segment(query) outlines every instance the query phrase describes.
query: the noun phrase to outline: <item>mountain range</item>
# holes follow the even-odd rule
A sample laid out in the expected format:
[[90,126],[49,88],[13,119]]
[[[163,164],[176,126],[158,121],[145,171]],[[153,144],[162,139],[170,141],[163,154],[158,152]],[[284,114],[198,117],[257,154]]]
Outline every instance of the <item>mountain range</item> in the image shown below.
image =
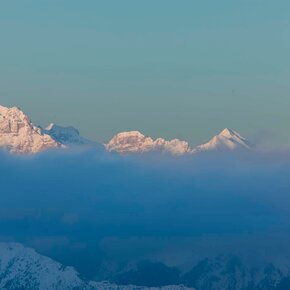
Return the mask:
[[81,136],[78,130],[73,127],[64,127],[52,123],[48,127],[44,129],[33,124],[28,116],[20,109],[16,107],[8,108],[0,105],[0,147],[5,148],[10,152],[15,153],[36,153],[50,149],[80,146],[94,147],[101,148],[110,152],[117,152],[121,154],[137,154],[149,152],[158,152],[167,154],[178,155],[193,154],[216,150],[222,151],[243,150],[248,150],[252,149],[250,142],[236,132],[227,128],[223,130],[206,143],[198,146],[195,148],[191,148],[188,142],[178,139],[166,140],[163,138],[154,139],[144,135],[138,131],[132,131],[117,133],[108,143],[103,144],[89,140]]
[[[99,281],[90,281],[80,276],[78,272],[72,267],[67,267],[52,259],[37,253],[34,249],[25,247],[17,243],[0,243],[0,288],[6,290],[17,290],[21,289],[32,290],[51,290],[55,289],[70,290],[154,290],[238,290],[286,290],[290,289],[290,283],[289,268],[282,265],[278,266],[272,263],[266,263],[258,267],[246,265],[241,257],[229,255],[205,258],[197,263],[189,272],[182,274],[175,268],[170,268],[160,263],[142,263],[134,269],[130,270],[118,277],[119,282]],[[141,285],[144,277],[150,278],[151,285],[157,279],[158,281],[158,276],[167,278],[168,281],[175,281],[177,284],[165,284],[168,286],[135,286],[129,282],[139,281],[138,285]]]
[[120,286],[106,282],[96,282],[86,280],[79,275],[73,267],[67,267],[45,256],[39,254],[35,250],[16,243],[0,243],[0,289],[7,290],[18,290],[22,289],[29,290],[80,290],[132,290],[136,289],[143,290],[189,290],[193,288],[187,288],[181,285],[176,285],[161,287],[141,287],[129,285],[124,286]]

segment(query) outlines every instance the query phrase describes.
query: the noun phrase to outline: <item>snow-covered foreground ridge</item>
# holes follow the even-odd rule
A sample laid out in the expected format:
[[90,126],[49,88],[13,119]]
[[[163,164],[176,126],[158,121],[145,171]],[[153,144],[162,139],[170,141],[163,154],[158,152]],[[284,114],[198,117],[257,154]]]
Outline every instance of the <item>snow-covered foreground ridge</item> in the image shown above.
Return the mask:
[[121,132],[114,136],[108,143],[103,145],[99,143],[91,141],[81,136],[78,130],[72,127],[63,127],[52,123],[45,129],[34,125],[26,114],[20,109],[16,107],[8,108],[0,105],[0,147],[4,147],[13,153],[35,153],[54,148],[65,148],[75,146],[84,146],[101,147],[110,152],[113,151],[123,154],[138,153],[138,154],[153,151],[175,155],[182,155],[214,150],[222,150],[251,149],[250,143],[239,134],[234,131],[227,128],[211,139],[208,143],[200,145],[195,148],[191,148],[188,142],[177,139],[167,140],[160,138],[155,139],[144,135],[138,131]]
[[289,286],[283,287],[290,281],[289,268],[282,264],[279,266],[272,263],[263,263],[258,267],[245,264],[242,259],[236,256],[219,256],[211,258],[206,258],[197,263],[191,270],[183,275],[180,279],[180,285],[170,285],[158,287],[151,287],[128,285],[118,285],[108,282],[102,282],[90,281],[82,278],[76,270],[72,267],[67,267],[45,256],[41,255],[32,249],[16,243],[0,243],[0,289],[7,290],[17,290],[21,289],[32,290],[103,290],[207,290],[220,290],[224,289],[233,290],[272,290],[289,289]]
[[152,288],[132,286],[119,286],[105,282],[97,282],[87,281],[81,278],[74,268],[65,266],[47,257],[40,255],[34,250],[15,243],[0,243],[0,289],[11,290],[21,289],[32,290],[54,290],[70,290],[74,289],[93,290],[131,290],[135,289],[144,290],[153,290],[158,289],[167,290],[171,289],[180,290],[193,289],[182,286],[169,286],[158,288]]

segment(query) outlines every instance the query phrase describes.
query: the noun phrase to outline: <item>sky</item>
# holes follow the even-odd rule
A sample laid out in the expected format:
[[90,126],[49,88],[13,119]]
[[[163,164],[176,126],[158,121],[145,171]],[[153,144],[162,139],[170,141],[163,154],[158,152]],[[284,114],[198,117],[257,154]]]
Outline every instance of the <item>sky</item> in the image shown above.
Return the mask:
[[8,106],[19,106],[31,117],[33,122],[45,126],[50,122],[77,127],[84,136],[103,142],[109,140],[115,133],[125,130],[139,130],[153,137],[179,138],[187,140],[193,145],[204,142],[227,126],[254,141],[272,145],[290,142],[290,81],[290,37],[290,2],[283,0],[211,0],[148,0],[144,1],[128,0],[89,0],[85,1],[67,0],[62,1],[52,0],[2,1],[0,5],[0,104]]

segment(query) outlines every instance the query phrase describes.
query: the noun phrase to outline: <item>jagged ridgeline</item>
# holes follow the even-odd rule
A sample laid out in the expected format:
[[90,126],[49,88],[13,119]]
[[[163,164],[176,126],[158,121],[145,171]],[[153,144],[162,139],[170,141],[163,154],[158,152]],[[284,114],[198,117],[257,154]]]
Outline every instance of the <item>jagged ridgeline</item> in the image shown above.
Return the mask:
[[193,288],[188,288],[181,285],[170,285],[156,288],[132,286],[131,285],[121,286],[107,282],[88,281],[79,275],[74,268],[65,266],[49,258],[39,254],[34,250],[15,243],[0,243],[0,289],[13,290],[80,290],[132,290],[136,289],[143,290],[157,289],[168,290],[189,290]]
[[[78,289],[89,290],[195,290],[289,290],[290,284],[289,271],[285,268],[276,266],[272,264],[266,264],[262,267],[258,268],[246,266],[240,258],[235,256],[218,256],[214,258],[206,258],[197,263],[189,272],[182,274],[173,268],[166,267],[160,263],[141,263],[135,268],[121,274],[114,279],[122,284],[112,282],[92,281],[88,280],[83,277],[72,267],[67,267],[45,256],[39,254],[34,250],[15,243],[0,243],[0,288],[8,290],[16,290],[20,289],[33,290],[37,289],[42,290],[74,290]],[[155,284],[159,277],[159,281],[165,278],[178,284],[174,285],[158,286],[135,286],[129,283],[139,280],[139,285],[142,281],[142,277],[151,278],[150,283]]]
[[178,139],[166,140],[163,138],[154,139],[144,135],[138,131],[121,132],[114,136],[107,144],[103,144],[89,140],[81,136],[78,130],[71,126],[67,127],[60,126],[52,123],[48,127],[44,129],[33,124],[28,116],[20,109],[16,107],[9,108],[0,105],[0,147],[8,149],[11,153],[35,153],[56,148],[63,149],[77,146],[101,148],[110,152],[114,151],[123,154],[139,154],[149,152],[157,152],[178,155],[194,154],[214,150],[248,150],[252,148],[249,142],[239,134],[232,130],[226,128],[222,132],[215,136],[207,143],[200,145],[195,148],[191,148],[188,142]]

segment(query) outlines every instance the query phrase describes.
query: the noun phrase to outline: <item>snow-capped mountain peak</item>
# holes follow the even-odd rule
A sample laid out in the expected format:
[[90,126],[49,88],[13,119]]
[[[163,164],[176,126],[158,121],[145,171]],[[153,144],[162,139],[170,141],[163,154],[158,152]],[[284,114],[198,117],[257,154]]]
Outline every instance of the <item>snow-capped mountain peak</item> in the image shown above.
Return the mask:
[[184,154],[192,152],[189,145],[186,141],[182,141],[178,139],[175,139],[168,141],[162,138],[158,138],[155,140],[148,136],[143,135],[140,131],[129,131],[127,132],[123,132],[119,133],[112,138],[105,146],[108,151],[115,151],[122,154],[137,153],[142,153],[152,151],[160,151],[164,153],[170,153],[176,155]]
[[240,136],[238,133],[228,128],[226,128],[222,130],[219,135],[225,136],[229,136],[227,137],[234,135],[238,135]]
[[155,145],[154,143],[156,149],[160,148],[161,151],[175,155],[180,155],[192,153],[192,149],[190,147],[188,142],[177,139],[176,138],[168,141],[162,138],[159,138],[154,141]]
[[196,152],[214,150],[226,150],[247,149],[251,149],[251,146],[249,142],[243,137],[238,133],[230,129],[226,128],[225,129],[221,131],[218,135],[214,136],[210,141],[204,144],[197,146],[197,147],[194,151]]
[[75,128],[71,126],[66,127],[58,125],[52,123],[46,127],[47,128],[43,130],[44,133],[49,135],[55,140],[59,143],[66,146],[79,145],[95,145],[97,144],[93,142],[81,136],[80,135],[79,131]]
[[45,131],[53,133],[56,135],[62,135],[60,134],[71,136],[79,137],[80,136],[79,131],[75,128],[71,126],[65,127],[52,123],[50,123],[45,129]]
[[127,132],[123,132],[119,133],[112,138],[105,146],[108,151],[116,151],[116,152],[124,154],[129,153],[143,153],[152,150],[154,143],[153,139],[151,137],[147,137],[138,131],[129,131]]
[[36,153],[48,149],[57,147],[61,146],[52,137],[42,132],[41,129],[33,125],[27,115],[20,109],[16,107],[8,108],[0,105],[0,147],[6,147],[10,152],[19,153]]
[[245,140],[245,138],[243,138],[240,134],[236,132],[231,129],[227,128],[224,129],[217,135],[222,136],[226,138],[237,138],[243,140]]

